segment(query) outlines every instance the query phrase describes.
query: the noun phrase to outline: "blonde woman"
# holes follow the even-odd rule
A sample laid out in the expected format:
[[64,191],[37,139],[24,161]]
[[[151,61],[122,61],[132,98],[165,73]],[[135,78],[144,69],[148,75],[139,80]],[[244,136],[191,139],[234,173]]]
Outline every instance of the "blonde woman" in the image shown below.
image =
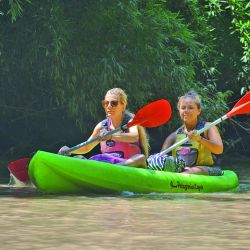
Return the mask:
[[[109,90],[108,90],[102,103],[104,109],[106,114],[106,119],[105,119],[97,124],[88,140],[91,140],[92,138],[99,137],[99,141],[92,142],[92,143],[84,146],[70,153],[71,154],[84,154],[89,152],[96,146],[100,143],[100,147],[102,154],[95,155],[89,158],[93,160],[104,161],[116,164],[123,164],[127,159],[139,154],[143,154],[146,158],[148,155],[149,146],[147,136],[144,128],[139,126],[134,126],[129,128],[124,131],[121,131],[111,135],[107,135],[108,132],[128,123],[133,117],[133,114],[132,114],[126,110],[127,102],[127,96],[124,90],[120,88],[114,88]],[[69,147],[65,146],[59,150],[59,154],[64,154]]]

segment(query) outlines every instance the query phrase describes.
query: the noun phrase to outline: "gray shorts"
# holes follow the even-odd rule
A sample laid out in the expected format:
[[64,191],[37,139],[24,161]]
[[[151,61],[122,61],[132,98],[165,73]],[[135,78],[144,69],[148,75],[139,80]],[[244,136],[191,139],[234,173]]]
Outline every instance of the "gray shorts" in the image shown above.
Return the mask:
[[223,171],[220,166],[201,166],[199,167],[203,169],[203,170],[208,172],[209,176],[221,176],[223,175]]

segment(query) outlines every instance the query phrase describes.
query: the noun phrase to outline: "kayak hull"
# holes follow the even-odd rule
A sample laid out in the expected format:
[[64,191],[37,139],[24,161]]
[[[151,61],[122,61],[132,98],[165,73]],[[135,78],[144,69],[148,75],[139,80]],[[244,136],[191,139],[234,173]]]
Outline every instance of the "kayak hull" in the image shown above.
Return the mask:
[[211,176],[183,174],[129,167],[91,160],[86,160],[59,155],[42,151],[38,151],[33,157],[29,165],[29,176],[34,185],[42,192],[47,193],[92,193],[96,194],[115,193],[119,193],[126,191],[136,193],[150,193],[154,192],[159,193],[199,193],[220,192],[232,190],[239,186],[238,178],[235,172],[226,169],[223,176]]

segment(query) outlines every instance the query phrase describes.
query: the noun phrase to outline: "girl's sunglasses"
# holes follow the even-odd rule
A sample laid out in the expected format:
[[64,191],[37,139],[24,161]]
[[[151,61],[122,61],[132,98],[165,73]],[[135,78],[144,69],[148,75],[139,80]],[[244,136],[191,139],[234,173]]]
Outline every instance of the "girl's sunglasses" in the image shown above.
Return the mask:
[[103,100],[102,103],[103,107],[108,107],[109,103],[111,106],[112,107],[116,107],[118,105],[118,101],[114,100],[110,101],[111,102]]

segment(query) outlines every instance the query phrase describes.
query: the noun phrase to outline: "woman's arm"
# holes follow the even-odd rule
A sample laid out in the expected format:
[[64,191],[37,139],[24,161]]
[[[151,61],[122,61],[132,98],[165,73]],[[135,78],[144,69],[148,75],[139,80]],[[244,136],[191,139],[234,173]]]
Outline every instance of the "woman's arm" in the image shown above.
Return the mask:
[[117,141],[133,143],[137,142],[139,140],[139,136],[138,127],[136,126],[134,126],[129,128],[129,132],[127,133],[121,132],[123,131],[119,132],[118,132],[112,135],[110,139]]
[[[77,154],[84,154],[89,152],[90,151],[101,142],[97,141],[94,141],[96,142],[93,142],[87,145],[75,150],[72,152],[70,153]],[[97,137],[99,134],[101,130],[101,122],[97,124],[93,131],[91,135],[88,139],[87,141],[91,140],[93,138]]]

